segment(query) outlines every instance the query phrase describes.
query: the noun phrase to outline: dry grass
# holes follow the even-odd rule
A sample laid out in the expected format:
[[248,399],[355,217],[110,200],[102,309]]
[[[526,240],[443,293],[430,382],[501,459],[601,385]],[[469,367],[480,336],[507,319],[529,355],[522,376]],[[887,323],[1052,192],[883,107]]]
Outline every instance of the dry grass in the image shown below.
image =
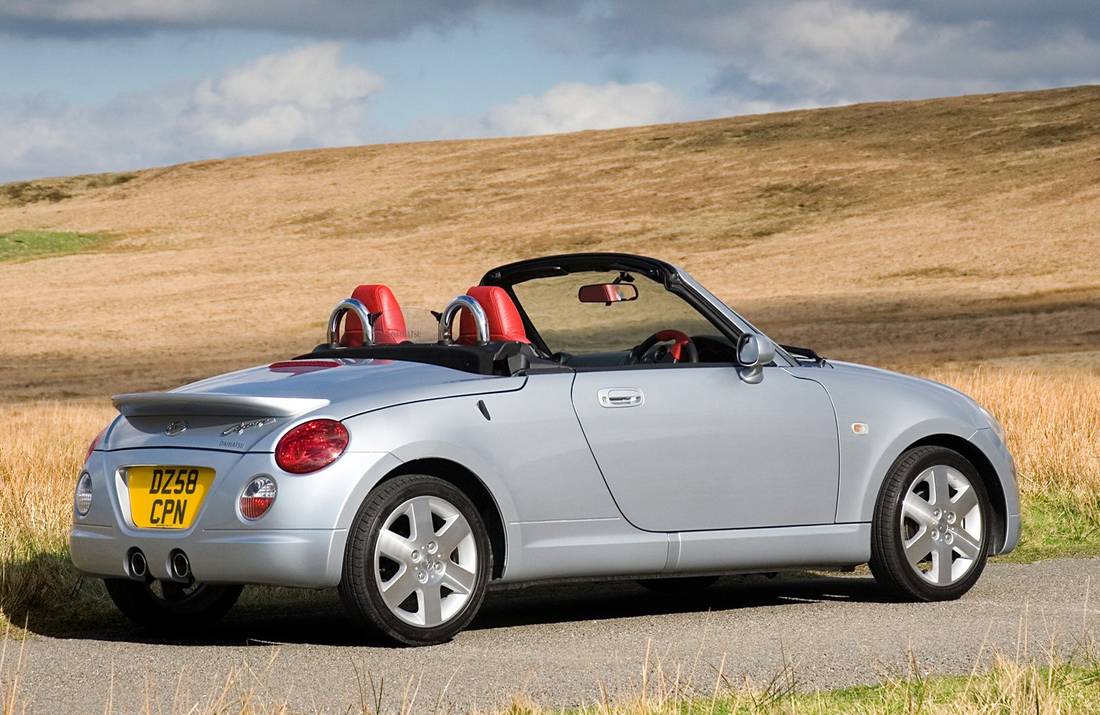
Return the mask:
[[78,403],[42,402],[7,405],[0,408],[0,519],[0,622],[7,615],[16,614],[15,622],[20,624],[29,612],[42,611],[63,614],[75,609],[80,581],[68,560],[67,534],[71,521],[71,502],[76,478],[90,440],[109,422],[112,411],[107,408]]
[[45,196],[55,187],[69,198],[22,203],[0,199],[0,233],[20,229],[109,234],[116,239],[93,252],[0,266],[0,400],[86,396],[159,387],[308,349],[319,341],[328,308],[360,282],[387,281],[404,303],[438,308],[499,262],[552,252],[625,249],[677,261],[775,337],[848,359],[921,365],[1010,354],[1100,349],[1100,181],[1100,86],[1060,90],[880,104],[546,137],[357,147],[202,162],[136,172],[126,181],[80,177],[31,182]]
[[952,386],[973,397],[994,414],[1006,429],[1008,443],[1020,474],[1020,489],[1026,495],[1039,495],[1059,492],[1094,500],[1100,497],[1100,375],[1082,370],[1046,370],[1042,372],[1026,368],[983,366],[976,369],[944,368],[926,371],[925,376]]

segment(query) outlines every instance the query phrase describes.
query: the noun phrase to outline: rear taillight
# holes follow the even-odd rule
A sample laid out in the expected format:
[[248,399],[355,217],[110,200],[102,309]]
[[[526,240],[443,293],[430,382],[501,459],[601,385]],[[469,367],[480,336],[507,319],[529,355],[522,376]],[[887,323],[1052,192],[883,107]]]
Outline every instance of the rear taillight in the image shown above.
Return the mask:
[[301,474],[317,471],[329,465],[338,459],[347,447],[349,442],[349,434],[343,424],[335,420],[327,419],[316,419],[302,424],[288,431],[279,441],[275,450],[275,460],[280,468],[290,473]]
[[103,428],[93,439],[88,446],[84,460],[85,465],[107,431],[107,428]]
[[263,516],[271,507],[277,497],[277,485],[273,478],[266,476],[260,476],[254,478],[247,484],[240,497],[239,503],[241,515],[250,520],[254,520]]

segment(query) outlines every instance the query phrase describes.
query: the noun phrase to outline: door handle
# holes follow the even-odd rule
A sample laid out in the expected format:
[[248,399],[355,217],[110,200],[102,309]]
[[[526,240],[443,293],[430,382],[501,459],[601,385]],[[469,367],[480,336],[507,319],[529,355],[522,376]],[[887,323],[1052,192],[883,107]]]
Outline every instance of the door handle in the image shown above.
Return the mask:
[[639,388],[603,388],[598,391],[598,401],[601,406],[607,408],[636,407],[644,404],[644,394]]

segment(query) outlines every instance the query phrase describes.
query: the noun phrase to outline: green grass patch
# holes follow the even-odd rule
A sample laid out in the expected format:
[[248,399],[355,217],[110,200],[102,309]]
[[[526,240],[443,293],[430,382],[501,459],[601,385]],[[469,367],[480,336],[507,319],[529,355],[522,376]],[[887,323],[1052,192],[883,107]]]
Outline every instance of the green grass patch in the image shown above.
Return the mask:
[[1043,559],[1100,556],[1100,497],[1055,493],[1050,495],[1024,497],[1022,506],[1022,527],[1020,544],[1014,551],[998,560],[1021,563],[1027,563]]
[[0,261],[24,260],[75,253],[103,243],[108,237],[98,234],[42,231],[18,230],[6,233],[0,233]]

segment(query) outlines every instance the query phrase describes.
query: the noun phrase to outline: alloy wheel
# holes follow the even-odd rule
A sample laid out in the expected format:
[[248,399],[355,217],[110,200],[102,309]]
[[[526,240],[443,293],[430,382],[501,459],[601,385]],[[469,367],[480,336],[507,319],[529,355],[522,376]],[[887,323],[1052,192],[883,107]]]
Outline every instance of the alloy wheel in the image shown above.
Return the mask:
[[912,481],[901,504],[900,525],[903,551],[910,568],[925,581],[936,586],[950,586],[964,578],[979,558],[984,547],[984,527],[978,495],[969,479],[959,470],[947,465],[935,465],[924,470]]
[[475,588],[478,570],[477,545],[469,522],[453,504],[441,497],[424,495],[411,498],[398,506],[385,518],[376,542],[373,557],[374,576],[383,600],[392,614],[410,625],[429,628],[445,623],[463,610]]

